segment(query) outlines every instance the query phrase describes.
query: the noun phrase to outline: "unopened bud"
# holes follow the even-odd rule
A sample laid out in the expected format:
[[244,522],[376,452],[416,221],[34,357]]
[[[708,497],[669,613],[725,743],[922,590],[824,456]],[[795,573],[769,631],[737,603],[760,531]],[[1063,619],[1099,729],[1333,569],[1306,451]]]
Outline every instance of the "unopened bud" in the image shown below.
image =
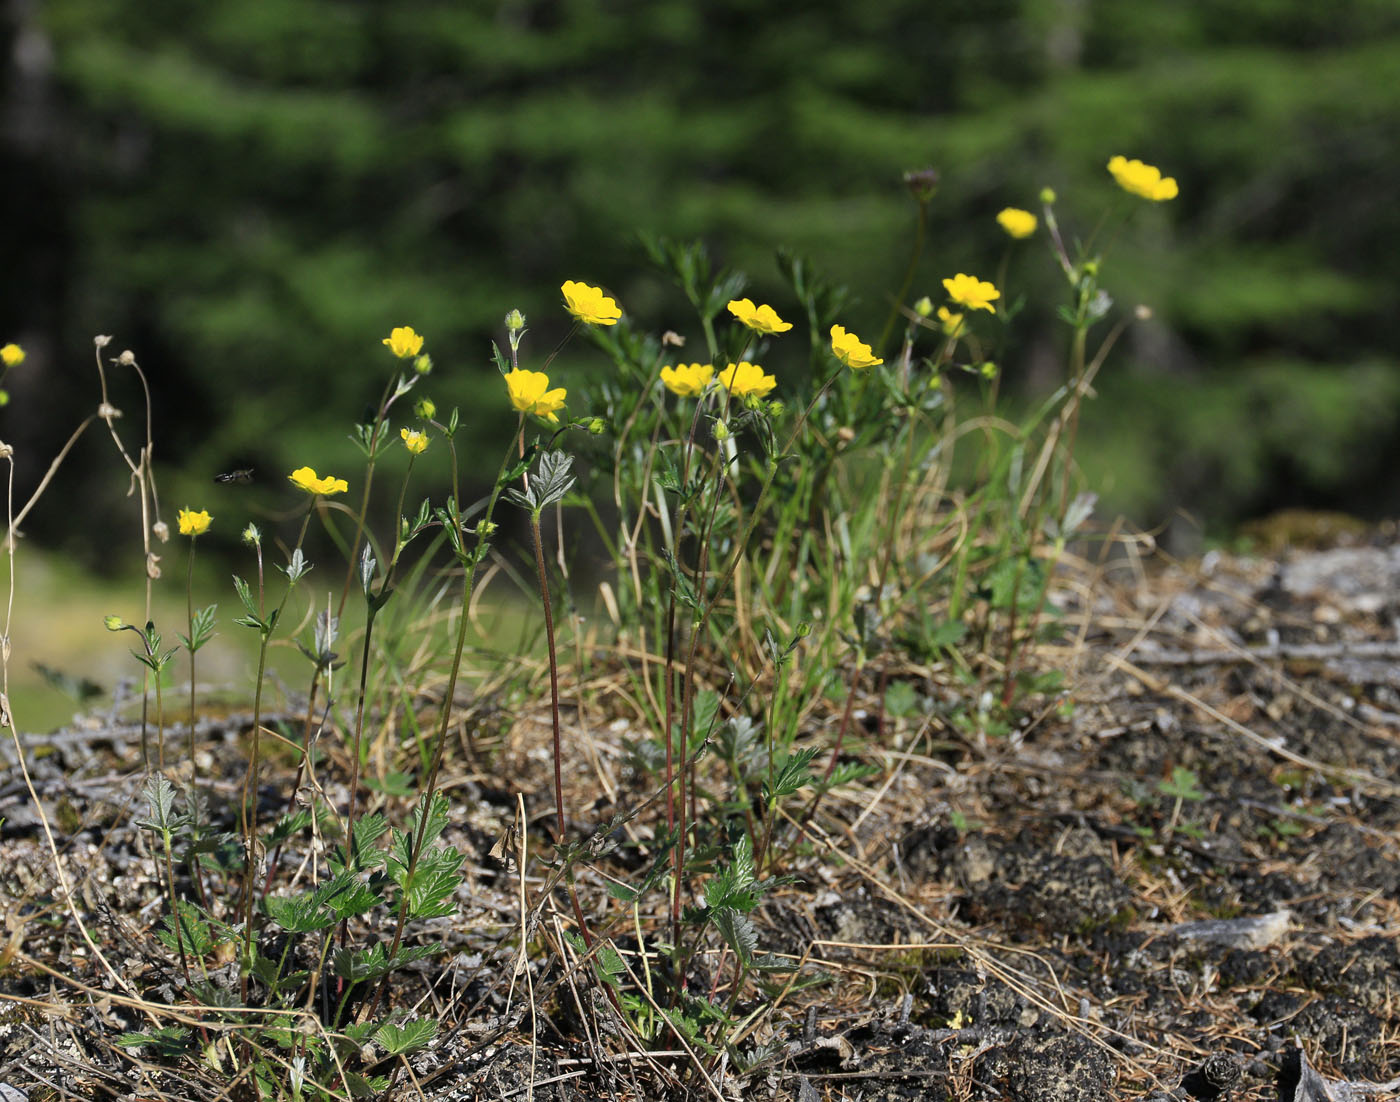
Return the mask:
[[904,174],[904,182],[916,200],[922,203],[931,200],[936,193],[940,177],[939,172],[931,167],[926,169],[909,171]]
[[249,523],[244,529],[241,534],[242,541],[251,546],[260,546],[261,540],[261,533],[255,524]]
[[415,403],[415,414],[420,420],[429,421],[435,417],[437,412],[435,403],[429,397],[422,397]]
[[525,327],[526,319],[522,312],[517,309],[513,309],[505,317],[504,322],[507,330],[513,333],[521,330]]
[[727,425],[723,420],[715,419],[713,434],[717,441],[722,442],[730,438],[731,434]]
[[123,630],[126,626],[122,619],[118,616],[114,615],[109,615],[104,618],[104,624],[107,630],[115,632],[116,631]]
[[926,318],[932,315],[934,309],[934,305],[928,296],[924,296],[915,303],[914,310],[921,318]]
[[433,370],[433,363],[431,357],[425,353],[415,358],[414,363],[414,369],[417,374],[422,375],[427,375]]
[[116,362],[123,366],[132,366],[137,362],[133,352],[129,350],[125,350],[117,357]]
[[588,432],[593,435],[601,435],[606,432],[608,426],[606,421],[600,417],[591,417],[586,420],[585,424]]
[[1040,199],[1041,203],[1048,206],[1052,205],[1056,202],[1057,198],[1055,191],[1049,187],[1044,187],[1040,193]]

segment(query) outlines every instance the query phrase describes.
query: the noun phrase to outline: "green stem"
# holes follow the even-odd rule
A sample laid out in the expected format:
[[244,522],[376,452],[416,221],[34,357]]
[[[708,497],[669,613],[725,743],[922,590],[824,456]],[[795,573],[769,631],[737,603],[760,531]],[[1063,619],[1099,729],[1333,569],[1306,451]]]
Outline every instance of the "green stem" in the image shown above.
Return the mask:
[[196,697],[196,660],[197,642],[195,638],[192,597],[193,564],[197,539],[191,539],[190,552],[188,557],[186,586],[187,606],[187,626],[190,661],[190,696],[188,742],[188,751],[192,773],[191,784],[197,784],[198,768],[195,758]]
[[[268,648],[271,635],[290,597],[294,584],[290,578],[281,602],[261,631],[252,722],[253,745],[241,795],[240,827],[245,851],[245,865],[242,906],[245,924],[243,953],[244,957],[241,969],[241,996],[245,1004],[248,998],[249,976],[253,953],[253,913],[255,893],[253,889],[257,844],[257,806],[261,759],[261,707]],[[307,510],[294,550],[301,549],[316,502],[314,497]],[[260,609],[262,584],[262,564],[259,552]]]

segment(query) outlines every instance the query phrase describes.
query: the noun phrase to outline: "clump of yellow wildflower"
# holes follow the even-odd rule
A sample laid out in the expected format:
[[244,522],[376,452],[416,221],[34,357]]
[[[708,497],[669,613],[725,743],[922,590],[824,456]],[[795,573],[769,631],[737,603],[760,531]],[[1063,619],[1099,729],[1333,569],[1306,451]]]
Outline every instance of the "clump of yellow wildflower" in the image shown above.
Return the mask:
[[182,508],[178,511],[177,518],[178,531],[182,536],[197,537],[207,532],[213,518],[207,511],[203,510],[196,512],[187,508]]
[[1118,154],[1109,161],[1107,167],[1120,187],[1133,194],[1152,201],[1164,201],[1177,198],[1178,188],[1175,178],[1163,177],[1158,168],[1136,159],[1129,160]]
[[1038,220],[1035,214],[1022,209],[1008,207],[999,212],[996,219],[1001,228],[1012,238],[1021,239],[1031,236],[1037,228]]
[[420,454],[428,447],[429,437],[423,431],[416,429],[401,428],[400,434],[406,449],[410,454],[415,456]]
[[862,342],[854,334],[847,332],[841,325],[832,325],[830,332],[832,352],[840,362],[854,370],[869,368],[884,363],[883,359],[874,356],[871,346]]
[[974,276],[960,273],[951,278],[945,278],[942,283],[952,301],[969,309],[980,309],[995,312],[991,302],[1001,297],[1001,293],[992,283],[979,280]]
[[406,359],[418,356],[424,344],[424,338],[411,327],[403,326],[392,329],[390,336],[383,339],[382,343],[389,347],[394,356],[400,359]]
[[294,471],[288,478],[300,488],[311,494],[326,495],[348,491],[348,484],[346,480],[330,476],[318,477],[314,469],[307,467],[301,467]]
[[614,299],[605,295],[601,289],[575,281],[566,281],[561,288],[568,312],[578,320],[591,325],[613,325],[621,318],[621,311]]
[[20,345],[13,343],[6,343],[0,350],[0,358],[6,367],[13,367],[23,362],[26,354]]
[[729,301],[728,310],[741,322],[748,327],[760,333],[771,335],[786,332],[792,328],[792,324],[782,320],[771,306],[765,304],[757,306],[748,298]]
[[697,397],[702,393],[714,376],[714,368],[712,364],[694,363],[662,366],[660,373],[661,380],[670,391],[682,397]]
[[776,378],[768,374],[759,366],[747,361],[742,361],[737,364],[731,363],[718,377],[721,384],[733,395],[743,398],[751,395],[760,398],[764,397],[776,387]]
[[533,414],[544,418],[552,423],[559,423],[555,412],[564,406],[567,392],[565,388],[549,389],[550,380],[546,373],[515,368],[504,376],[512,405],[518,412]]

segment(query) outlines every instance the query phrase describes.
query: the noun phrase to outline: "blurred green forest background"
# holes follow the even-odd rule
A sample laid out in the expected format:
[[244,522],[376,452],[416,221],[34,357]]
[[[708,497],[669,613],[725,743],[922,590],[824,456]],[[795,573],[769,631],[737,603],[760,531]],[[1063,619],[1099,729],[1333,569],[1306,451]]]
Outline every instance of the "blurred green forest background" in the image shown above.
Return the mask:
[[[865,1],[858,5],[782,5],[741,0],[514,0],[457,4],[435,0],[13,0],[4,27],[4,281],[0,341],[20,341],[30,356],[9,378],[0,438],[14,445],[20,502],[68,434],[97,402],[92,335],[114,334],[110,355],[131,348],[151,379],[166,520],[180,503],[224,513],[247,502],[286,503],[284,473],[303,463],[347,474],[359,466],[347,435],[394,368],[379,341],[396,324],[424,332],[437,367],[423,389],[444,409],[458,403],[492,458],[512,425],[488,351],[509,308],[526,311],[535,366],[566,330],[557,287],[567,278],[608,286],[640,328],[688,328],[682,298],[649,270],[636,231],[707,240],[717,260],[749,272],[756,300],[790,304],[772,255],[786,245],[861,296],[848,326],[877,334],[901,279],[916,215],[901,175],[932,165],[942,176],[913,293],[939,296],[939,279],[961,270],[991,278],[1007,244],[993,217],[1053,186],[1067,231],[1087,236],[1103,211],[1125,203],[1103,166],[1113,153],[1146,159],[1181,182],[1176,202],[1141,204],[1107,245],[1118,311],[1151,306],[1104,370],[1081,437],[1081,456],[1109,511],[1150,527],[1188,509],[1206,533],[1285,505],[1330,506],[1374,518],[1400,508],[1392,473],[1400,456],[1400,202],[1400,5],[1394,0],[1192,0],[1134,5],[1117,0]],[[133,522],[109,441],[91,433],[26,526],[29,539],[98,565]],[[1030,305],[1018,316],[1003,368],[1010,394],[1044,391],[1063,375],[1062,276],[1035,239],[1016,249],[1009,280]],[[131,376],[117,374],[113,399],[137,433],[141,398]],[[552,371],[599,370],[598,355],[580,341]],[[252,465],[261,486],[214,487],[213,473]]]

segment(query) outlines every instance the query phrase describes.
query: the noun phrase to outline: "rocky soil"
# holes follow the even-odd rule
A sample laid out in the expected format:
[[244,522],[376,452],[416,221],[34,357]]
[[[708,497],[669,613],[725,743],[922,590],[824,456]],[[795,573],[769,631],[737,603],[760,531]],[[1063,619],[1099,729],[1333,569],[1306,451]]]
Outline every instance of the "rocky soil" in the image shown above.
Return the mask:
[[[758,1007],[734,1054],[765,1052],[752,1070],[706,1060],[707,1079],[674,1047],[642,1057],[610,1021],[610,1009],[579,984],[542,995],[560,971],[553,960],[532,961],[538,1014],[521,1017],[519,990],[510,998],[509,933],[519,921],[515,876],[487,853],[514,813],[516,789],[548,803],[545,744],[537,721],[503,731],[488,768],[457,761],[449,792],[462,813],[448,832],[472,866],[457,916],[437,923],[451,959],[413,976],[398,997],[418,999],[443,1022],[442,1042],[415,1059],[398,1098],[699,1098],[1074,1102],[1116,1098],[1322,1101],[1400,1096],[1400,546],[1353,546],[1257,560],[1214,555],[1190,567],[1136,568],[1131,559],[1080,572],[1060,595],[1062,637],[1036,660],[1066,672],[1074,707],[1052,700],[1000,738],[967,729],[968,691],[936,668],[890,668],[887,679],[908,684],[916,707],[867,721],[865,745],[852,748],[881,772],[824,802],[810,853],[757,915],[764,950],[798,958],[804,979]],[[8,935],[0,950],[0,1099],[219,1097],[209,1069],[163,1069],[112,1044],[141,1014],[75,927],[79,915],[114,971],[148,998],[168,982],[170,962],[150,934],[160,914],[148,839],[132,828],[136,749],[131,726],[98,721],[27,742],[41,817],[13,760],[0,775],[0,902]],[[227,718],[200,732],[203,772],[231,797],[243,770],[239,722]],[[646,790],[617,762],[622,804]],[[73,894],[63,903],[45,821]],[[576,805],[608,811],[596,792]]]

